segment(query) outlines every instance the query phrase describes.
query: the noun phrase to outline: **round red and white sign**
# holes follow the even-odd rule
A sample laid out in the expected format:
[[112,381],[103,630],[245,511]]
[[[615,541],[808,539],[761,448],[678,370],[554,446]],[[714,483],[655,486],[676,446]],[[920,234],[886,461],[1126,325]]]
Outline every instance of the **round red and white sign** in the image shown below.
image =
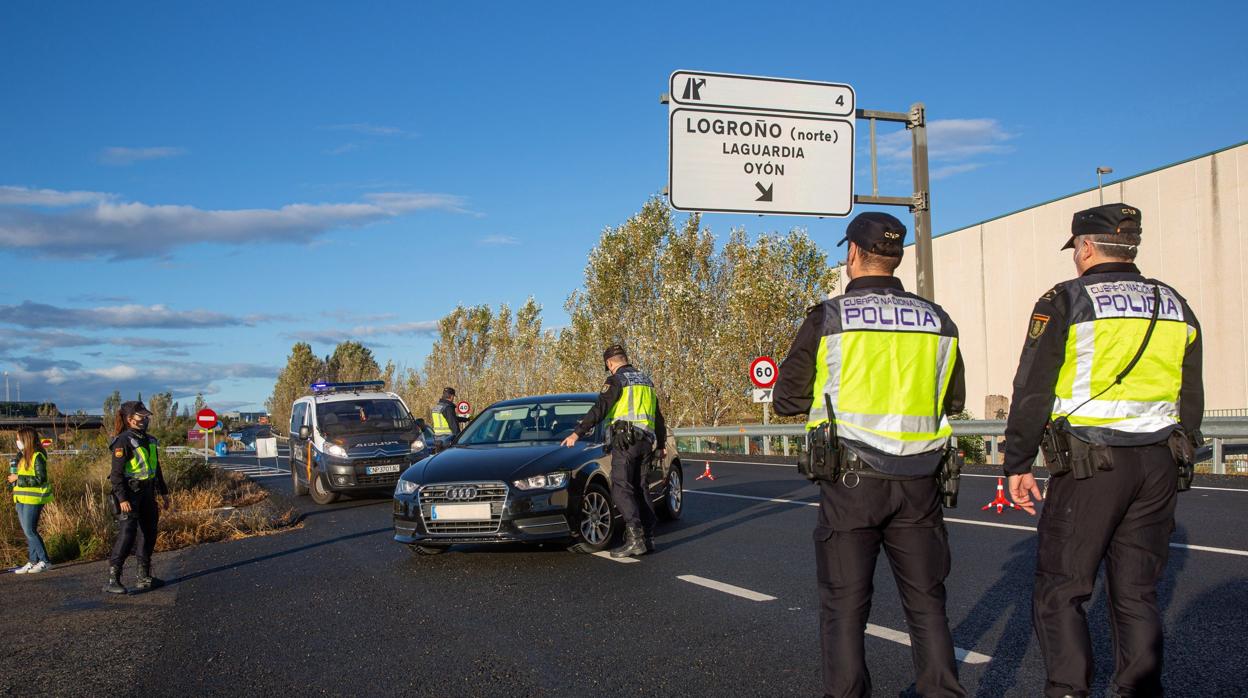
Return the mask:
[[218,416],[213,410],[206,408],[197,413],[196,418],[196,422],[199,427],[206,430],[214,429],[217,425],[218,421]]
[[471,408],[470,404],[466,401],[459,401],[456,406],[456,411],[458,415],[462,416],[466,416],[471,414]]
[[749,368],[750,379],[756,387],[763,389],[771,387],[776,382],[778,371],[776,363],[771,357],[764,356],[754,359]]

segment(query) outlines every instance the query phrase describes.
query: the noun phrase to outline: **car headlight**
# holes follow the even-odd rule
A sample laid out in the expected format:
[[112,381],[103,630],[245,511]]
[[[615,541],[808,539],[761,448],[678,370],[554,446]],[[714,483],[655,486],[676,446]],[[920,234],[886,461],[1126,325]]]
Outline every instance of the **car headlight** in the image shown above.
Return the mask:
[[553,490],[562,488],[566,486],[568,479],[568,472],[554,472],[514,481],[513,484],[519,489],[523,490],[546,489]]
[[411,443],[410,448],[412,452],[418,452],[424,450],[427,444],[421,439],[417,439]]
[[419,484],[413,481],[400,479],[397,483],[395,491],[395,495],[406,495],[414,493],[419,488]]
[[328,444],[325,450],[329,455],[341,458],[347,458],[347,452],[345,448],[336,444]]

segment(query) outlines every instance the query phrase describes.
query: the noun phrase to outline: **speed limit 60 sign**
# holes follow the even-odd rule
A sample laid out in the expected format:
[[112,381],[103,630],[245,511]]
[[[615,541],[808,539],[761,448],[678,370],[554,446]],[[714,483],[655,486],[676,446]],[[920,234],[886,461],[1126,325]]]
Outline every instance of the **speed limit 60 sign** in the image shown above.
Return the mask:
[[754,359],[750,365],[749,372],[751,380],[755,386],[761,389],[771,387],[776,382],[777,376],[777,366],[775,362],[771,357],[764,356]]

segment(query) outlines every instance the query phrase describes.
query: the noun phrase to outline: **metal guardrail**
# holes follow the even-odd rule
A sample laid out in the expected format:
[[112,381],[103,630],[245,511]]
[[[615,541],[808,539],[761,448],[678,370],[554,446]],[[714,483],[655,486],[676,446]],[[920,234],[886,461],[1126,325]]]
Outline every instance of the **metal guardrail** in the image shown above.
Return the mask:
[[[702,440],[712,439],[717,440],[736,437],[742,439],[745,453],[749,453],[749,443],[751,439],[762,438],[763,455],[771,455],[772,438],[780,438],[782,454],[788,456],[793,449],[800,450],[806,428],[801,424],[764,425],[758,424],[749,425],[680,427],[672,430],[672,434],[677,438],[694,440],[694,451],[702,451]],[[1248,416],[1206,417],[1202,423],[1202,435],[1213,442],[1213,473],[1225,475],[1224,441],[1228,439],[1248,439]],[[952,420],[954,436],[1004,436],[1006,420]],[[999,443],[994,438],[989,445],[991,461],[996,463]]]

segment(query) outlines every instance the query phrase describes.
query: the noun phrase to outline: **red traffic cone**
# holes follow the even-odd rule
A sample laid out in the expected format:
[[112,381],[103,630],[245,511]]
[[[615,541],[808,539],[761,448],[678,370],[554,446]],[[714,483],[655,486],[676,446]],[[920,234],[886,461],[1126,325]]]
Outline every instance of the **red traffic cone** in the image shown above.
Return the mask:
[[1004,496],[1004,477],[998,477],[997,490],[995,498],[987,504],[980,510],[988,510],[995,507],[997,514],[1002,514],[1005,507],[1021,510],[1021,507],[1010,501]]
[[713,481],[716,479],[711,470],[710,462],[706,460],[704,472],[695,479],[697,480],[708,479]]

